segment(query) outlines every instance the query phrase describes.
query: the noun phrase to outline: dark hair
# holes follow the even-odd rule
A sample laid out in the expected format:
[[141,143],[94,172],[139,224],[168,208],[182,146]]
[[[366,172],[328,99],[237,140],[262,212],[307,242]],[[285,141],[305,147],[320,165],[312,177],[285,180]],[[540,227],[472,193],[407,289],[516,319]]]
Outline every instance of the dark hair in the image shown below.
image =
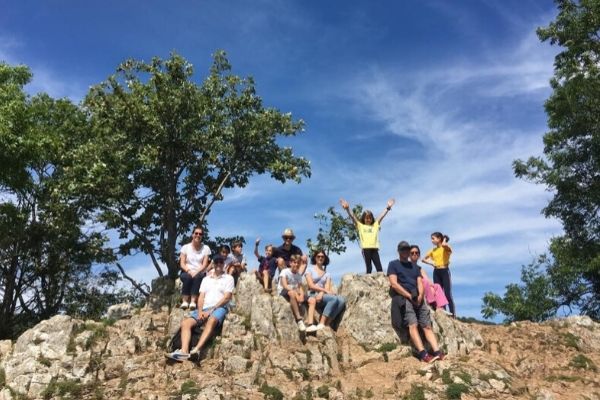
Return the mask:
[[243,246],[243,245],[242,241],[238,240],[236,240],[231,243],[231,248],[234,248],[239,246]]
[[410,250],[415,249],[417,249],[419,253],[421,252],[419,246],[417,245],[411,245],[410,248]]
[[316,265],[316,257],[318,254],[322,254],[325,256],[323,264],[325,267],[329,264],[330,261],[328,256],[323,249],[319,249],[314,252],[313,253],[311,257],[311,263],[312,265]]
[[448,243],[450,239],[449,236],[445,235],[440,232],[435,232],[431,234],[432,237],[436,237],[437,239],[441,240],[445,239]]
[[226,244],[224,244],[219,247],[219,253],[224,250],[226,250],[229,254],[231,251],[230,247]]
[[365,210],[362,214],[360,218],[360,221],[363,225],[365,222],[365,220],[367,216],[370,216],[374,224],[375,220],[373,213],[369,210]]
[[200,230],[203,234],[204,232],[204,231],[202,227],[200,226],[195,226],[193,230],[191,231],[194,232],[197,230]]

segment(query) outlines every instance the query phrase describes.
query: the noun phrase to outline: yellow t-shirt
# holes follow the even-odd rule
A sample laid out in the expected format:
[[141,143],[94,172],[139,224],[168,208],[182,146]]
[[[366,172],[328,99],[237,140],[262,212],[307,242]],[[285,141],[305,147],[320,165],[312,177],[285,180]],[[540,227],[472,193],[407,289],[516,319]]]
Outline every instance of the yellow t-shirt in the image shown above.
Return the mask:
[[425,257],[431,257],[433,260],[434,265],[435,263],[435,268],[445,268],[449,266],[450,262],[450,257],[452,250],[448,248],[441,246],[440,247],[436,247],[432,249],[427,253]]
[[361,248],[366,249],[374,248],[378,249],[379,247],[378,233],[380,229],[380,224],[376,221],[371,225],[366,225],[359,222],[357,224],[357,228],[359,236]]

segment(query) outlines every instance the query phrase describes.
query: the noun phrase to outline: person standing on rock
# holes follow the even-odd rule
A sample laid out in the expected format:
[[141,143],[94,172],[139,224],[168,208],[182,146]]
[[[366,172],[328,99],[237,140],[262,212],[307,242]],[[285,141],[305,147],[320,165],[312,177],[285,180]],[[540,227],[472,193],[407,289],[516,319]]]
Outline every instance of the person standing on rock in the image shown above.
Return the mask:
[[391,209],[395,203],[395,199],[388,200],[386,207],[379,217],[375,221],[373,213],[369,210],[365,210],[362,214],[359,220],[350,209],[349,203],[343,199],[340,199],[341,206],[345,209],[352,220],[358,232],[360,244],[366,268],[366,273],[369,274],[372,272],[372,264],[374,264],[377,272],[383,271],[378,250],[379,250],[379,236],[380,225],[383,219]]
[[180,268],[182,271],[180,275],[180,279],[182,283],[182,302],[180,306],[183,309],[195,309],[199,290],[202,281],[206,273],[207,268],[209,264],[209,258],[211,254],[210,248],[202,243],[203,231],[201,227],[197,227],[193,230],[192,241],[182,247],[180,254]]
[[430,250],[421,261],[434,267],[433,274],[433,282],[439,284],[443,289],[448,302],[449,310],[453,318],[456,318],[456,313],[451,288],[450,257],[452,253],[452,249],[448,243],[450,238],[440,232],[435,232],[431,234],[431,242],[435,247]]
[[[322,250],[317,250],[313,255],[311,259],[312,268],[305,273],[309,294],[308,323],[311,325],[306,328],[306,332],[314,332],[322,329],[327,326],[331,326],[331,324],[345,308],[345,301],[344,297],[335,294],[332,287],[332,282],[331,275],[325,269],[329,263],[329,259],[326,253]],[[321,315],[320,320],[318,325],[313,325],[315,309],[319,309]]]
[[[189,359],[191,354],[199,353],[202,348],[220,325],[222,325],[228,312],[227,306],[232,297],[234,286],[234,280],[231,275],[224,273],[224,259],[220,256],[216,256],[213,261],[214,268],[213,273],[205,277],[202,282],[198,299],[198,309],[193,311],[189,317],[183,319],[181,323],[181,338],[182,348],[166,354],[167,358],[180,362]],[[192,333],[192,329],[197,325],[204,324],[204,328],[197,344],[190,352],[189,350]]]
[[[410,338],[418,352],[418,356],[421,361],[429,363],[444,358],[444,354],[439,348],[436,337],[432,329],[429,308],[424,301],[424,293],[420,267],[412,263],[409,258],[411,246],[407,241],[401,241],[397,247],[399,259],[391,261],[388,266],[387,274],[393,295],[391,305],[391,314],[392,324],[395,330],[400,331],[404,326],[408,326]],[[425,337],[433,351],[430,355],[425,349],[418,329],[419,325],[423,330]]]
[[282,236],[284,243],[280,246],[274,249],[273,253],[273,257],[277,260],[277,267],[280,271],[285,268],[289,266],[290,257],[293,255],[298,255],[302,257],[302,261],[306,263],[308,259],[303,254],[302,250],[298,247],[293,244],[295,237],[293,230],[289,228],[286,228],[283,233]]

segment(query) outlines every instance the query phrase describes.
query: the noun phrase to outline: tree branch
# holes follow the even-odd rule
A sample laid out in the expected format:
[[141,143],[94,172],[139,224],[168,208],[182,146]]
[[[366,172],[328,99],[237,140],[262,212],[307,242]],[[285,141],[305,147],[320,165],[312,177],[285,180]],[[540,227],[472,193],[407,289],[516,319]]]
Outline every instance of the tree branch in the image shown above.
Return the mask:
[[144,290],[143,285],[148,286],[144,283],[140,284],[132,278],[126,274],[124,269],[121,265],[121,264],[117,262],[116,265],[120,271],[123,277],[129,281],[132,285],[133,286],[146,297],[150,296],[149,295],[149,291]]
[[231,174],[231,172],[227,172],[227,173],[223,179],[220,183],[219,186],[216,191],[213,195],[212,199],[208,203],[199,219],[199,226],[202,226],[204,220],[206,216],[206,215],[216,200],[217,197],[220,193],[224,185],[229,178]]

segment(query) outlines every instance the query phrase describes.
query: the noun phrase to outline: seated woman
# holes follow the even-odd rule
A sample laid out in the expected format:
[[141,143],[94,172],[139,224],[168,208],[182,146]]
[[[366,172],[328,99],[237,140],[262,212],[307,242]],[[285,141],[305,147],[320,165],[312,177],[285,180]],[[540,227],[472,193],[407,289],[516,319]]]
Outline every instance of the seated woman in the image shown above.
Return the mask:
[[182,247],[179,262],[181,271],[180,276],[182,284],[182,301],[180,308],[185,309],[189,308],[193,311],[196,307],[199,289],[202,281],[206,273],[211,251],[209,247],[202,243],[203,231],[202,227],[195,227],[192,236],[192,241]]
[[302,285],[302,277],[306,269],[306,263],[302,262],[301,256],[297,255],[292,255],[289,262],[289,266],[281,271],[279,275],[277,288],[280,295],[286,299],[289,303],[296,322],[298,326],[298,330],[302,332],[306,330],[306,327],[302,319],[299,308],[299,304],[305,303],[306,299]]
[[[323,250],[317,250],[313,255],[311,259],[312,268],[305,273],[309,294],[309,300],[308,321],[310,325],[306,330],[308,332],[314,332],[332,324],[330,323],[345,309],[345,299],[341,296],[335,294],[332,288],[332,282],[331,275],[324,269],[329,263],[329,258]],[[314,325],[314,312],[317,307],[321,314],[320,320],[318,325]]]
[[[447,305],[448,305],[448,301],[445,295],[442,287],[438,283],[434,284],[429,278],[424,268],[421,268],[421,275],[423,279],[423,284],[425,295],[425,299],[427,303],[431,306],[434,311],[437,308],[442,308]],[[410,260],[414,265],[418,265],[417,262],[420,256],[420,248],[416,245],[412,245],[410,249]]]

